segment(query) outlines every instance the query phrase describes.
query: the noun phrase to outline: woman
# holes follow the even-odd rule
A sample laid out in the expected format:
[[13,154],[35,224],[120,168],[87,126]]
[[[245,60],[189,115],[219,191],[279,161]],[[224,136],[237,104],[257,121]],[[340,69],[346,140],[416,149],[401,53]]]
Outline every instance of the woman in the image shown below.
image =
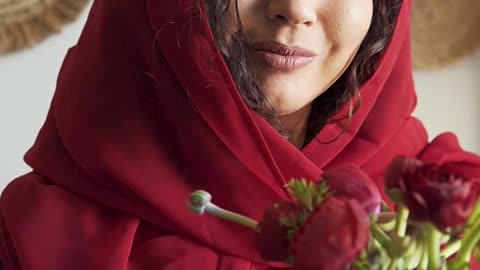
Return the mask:
[[217,204],[256,219],[261,217],[264,209],[276,201],[288,199],[282,186],[293,177],[305,177],[315,181],[325,168],[350,164],[358,164],[381,185],[388,161],[400,154],[419,158],[425,161],[467,160],[479,166],[465,166],[466,174],[480,176],[480,158],[461,150],[454,135],[445,134],[428,143],[426,133],[421,123],[411,115],[416,102],[410,65],[409,15],[412,0],[294,0],[239,0],[235,1],[159,0],[106,0],[95,2],[78,44],[68,52],[59,76],[57,88],[47,119],[35,143],[24,158],[34,171],[15,180],[3,192],[0,203],[2,233],[0,255],[6,270],[29,269],[130,269],[269,269],[285,265],[262,261],[253,244],[254,233],[247,229],[215,218],[194,216],[183,206],[192,190],[205,189],[212,193]]

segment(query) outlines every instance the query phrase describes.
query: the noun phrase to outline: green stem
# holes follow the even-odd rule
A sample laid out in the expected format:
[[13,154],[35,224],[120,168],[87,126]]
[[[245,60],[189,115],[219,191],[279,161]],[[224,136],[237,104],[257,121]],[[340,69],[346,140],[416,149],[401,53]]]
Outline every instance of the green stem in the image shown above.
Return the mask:
[[462,243],[460,248],[458,252],[458,256],[452,261],[449,264],[448,270],[449,269],[455,270],[460,269],[467,269],[471,259],[471,255],[475,247],[480,240],[480,219],[474,226],[467,229],[467,231],[462,239]]
[[[394,234],[399,237],[401,238],[405,237],[407,224],[408,220],[409,211],[405,205],[400,203],[399,207],[395,221]],[[400,260],[397,255],[394,255],[393,259],[392,257],[388,268],[388,270],[396,270],[400,261]],[[391,240],[390,242],[390,246],[392,244]]]
[[377,224],[373,223],[371,226],[371,233],[372,235],[378,242],[384,250],[387,250],[389,245],[390,239],[390,238]]
[[405,265],[407,269],[416,269],[418,266],[422,257],[423,253],[423,247],[417,240],[413,245],[413,250],[409,250],[405,257]]
[[476,203],[474,208],[471,213],[466,225],[467,228],[472,227],[473,227],[473,225],[477,223],[477,219],[478,221],[480,217],[480,201],[479,199]]
[[201,190],[197,190],[190,195],[189,200],[187,207],[194,213],[201,215],[205,212],[217,217],[236,223],[255,230],[257,229],[258,222],[245,216],[223,209],[217,206],[211,202],[212,196],[208,192]]
[[453,260],[448,263],[448,269],[453,270],[468,269],[470,262],[472,253],[474,248],[478,242],[480,237],[480,199],[476,204],[465,226],[464,234],[461,240],[461,246],[458,252],[458,256]]
[[388,266],[387,270],[397,270],[398,260],[398,258],[392,258]]
[[254,220],[239,214],[226,210],[212,204],[206,207],[206,211],[212,215],[244,226],[256,230],[258,223],[258,222]]
[[447,262],[445,258],[441,258],[440,267],[441,270],[448,270],[447,266]]
[[390,232],[391,231],[395,228],[395,220],[393,220],[387,223],[379,224],[377,225],[384,231]]
[[400,237],[404,237],[406,233],[407,224],[408,220],[409,212],[408,208],[404,205],[402,204],[400,204],[397,216],[394,230],[397,236],[398,235]]
[[440,251],[440,256],[445,258],[447,259],[451,256],[458,252],[462,244],[462,240],[460,239],[458,239],[448,245],[447,247]]
[[425,246],[426,245],[422,245],[420,252],[422,252],[422,255],[419,264],[417,268],[419,270],[426,270],[428,266],[429,261],[428,250]]
[[436,228],[433,224],[427,224],[424,229],[427,242],[427,246],[428,254],[429,259],[428,270],[436,270],[440,269],[440,256],[441,234]]
[[355,268],[355,270],[368,270],[365,265],[357,261],[355,261],[354,260],[353,265]]
[[464,232],[462,239],[468,239],[472,236],[470,236],[474,231],[475,224],[476,224],[480,223],[480,218],[479,220],[480,214],[480,199],[476,204],[470,216],[465,225]]

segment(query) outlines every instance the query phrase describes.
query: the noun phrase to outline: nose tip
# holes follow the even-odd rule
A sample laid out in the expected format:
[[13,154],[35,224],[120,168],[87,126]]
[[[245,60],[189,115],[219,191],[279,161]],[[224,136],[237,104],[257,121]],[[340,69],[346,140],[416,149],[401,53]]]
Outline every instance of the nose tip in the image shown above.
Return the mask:
[[273,0],[269,2],[267,9],[267,14],[270,20],[275,21],[283,21],[290,25],[303,25],[310,26],[317,20],[317,16],[315,8],[311,5],[307,4],[312,1],[287,0]]

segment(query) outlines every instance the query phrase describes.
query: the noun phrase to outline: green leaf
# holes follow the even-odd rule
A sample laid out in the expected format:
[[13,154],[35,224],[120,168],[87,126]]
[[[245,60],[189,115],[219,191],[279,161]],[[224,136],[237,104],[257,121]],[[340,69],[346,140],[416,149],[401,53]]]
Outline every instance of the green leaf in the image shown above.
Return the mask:
[[292,179],[287,186],[287,190],[291,196],[295,198],[298,202],[310,212],[324,200],[328,195],[328,186],[326,182],[315,183],[312,181],[308,181],[304,178],[299,179]]
[[315,195],[313,203],[315,207],[321,204],[324,199],[331,193],[329,193],[328,184],[325,182],[321,182],[316,185],[317,189]]
[[280,219],[280,225],[284,227],[291,228],[293,228],[297,226],[297,222],[296,219],[291,219],[283,217],[281,218]]
[[293,223],[288,232],[287,238],[290,239],[295,235],[308,218],[310,214],[310,213],[306,211],[302,211],[297,218],[297,219],[294,220]]
[[312,181],[308,181],[304,178],[299,179],[293,179],[287,184],[286,188],[288,193],[299,203],[302,208],[301,212],[296,219],[290,220],[286,219],[281,221],[283,226],[289,228],[288,237],[290,239],[292,238],[306,221],[315,208],[322,203],[329,194],[328,186],[326,182],[315,183]]

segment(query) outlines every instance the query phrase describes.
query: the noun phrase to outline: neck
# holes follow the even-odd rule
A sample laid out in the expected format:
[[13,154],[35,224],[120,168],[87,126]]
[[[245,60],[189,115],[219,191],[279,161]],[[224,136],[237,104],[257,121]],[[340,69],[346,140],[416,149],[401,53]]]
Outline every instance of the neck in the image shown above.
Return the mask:
[[304,144],[306,135],[308,119],[310,114],[311,109],[311,105],[308,105],[303,108],[293,113],[288,114],[280,116],[280,120],[283,126],[287,129],[290,134],[288,141],[293,144],[296,148],[301,149]]

